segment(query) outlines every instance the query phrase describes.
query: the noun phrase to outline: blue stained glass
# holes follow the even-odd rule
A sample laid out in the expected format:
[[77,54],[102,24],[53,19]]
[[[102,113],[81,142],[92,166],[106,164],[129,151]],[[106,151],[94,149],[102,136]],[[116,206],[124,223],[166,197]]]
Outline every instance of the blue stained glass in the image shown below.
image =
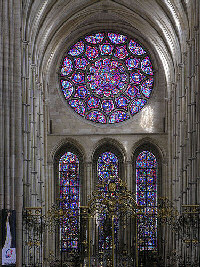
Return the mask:
[[85,112],[85,105],[81,100],[71,99],[73,100],[69,100],[69,104],[79,115],[84,116]]
[[130,78],[130,82],[133,83],[140,84],[141,82],[145,77],[140,71],[136,72],[131,73]]
[[128,70],[132,70],[134,68],[138,68],[140,63],[140,60],[136,58],[129,58],[126,60],[126,64],[128,68]]
[[146,104],[146,100],[142,99],[136,99],[138,100],[133,100],[130,106],[130,112],[132,116],[141,110],[144,105]]
[[113,100],[112,100],[106,99],[108,100],[103,100],[102,103],[102,108],[106,114],[110,113],[114,108],[114,105]]
[[108,43],[103,43],[105,44],[100,45],[100,50],[102,55],[111,55],[114,47]]
[[141,68],[146,74],[153,75],[153,72],[151,63],[149,57],[145,57],[142,61],[141,64]]
[[128,53],[126,49],[126,46],[125,45],[123,46],[116,47],[116,51],[114,55],[116,55],[114,56],[120,59],[125,59],[128,55]]
[[123,66],[123,64],[115,60],[114,61],[108,58],[103,58],[105,59],[100,59],[91,64],[91,66],[89,69],[87,78],[89,87],[93,90],[93,92],[100,96],[101,97],[113,97],[118,94],[121,88],[124,88],[127,82],[127,74],[125,73],[125,69]]
[[91,112],[87,114],[86,118],[89,120],[94,121],[92,122],[97,122],[105,124],[106,122],[106,117],[101,113],[103,112],[98,111],[94,110],[96,111],[91,111]]
[[108,33],[108,37],[112,43],[117,44],[121,44],[126,42],[127,38],[127,37],[121,34],[112,33]]
[[88,43],[97,44],[102,42],[104,37],[104,34],[102,33],[99,33],[85,37],[85,39]]
[[146,80],[141,84],[141,91],[143,95],[147,98],[149,98],[152,90],[153,84],[154,79],[152,78],[150,78]]
[[90,60],[95,58],[98,57],[99,53],[97,48],[96,47],[88,46],[86,48],[86,52],[85,53],[88,58],[89,60],[90,58]]
[[78,69],[85,70],[87,66],[89,63],[85,58],[76,58],[74,59],[75,67]]
[[130,40],[129,44],[129,48],[132,54],[133,53],[135,55],[142,55],[146,53],[146,52],[139,44],[132,40]]
[[74,89],[73,90],[73,86],[69,81],[61,80],[62,91],[64,95],[65,99],[69,99],[70,98],[72,94]]
[[139,88],[138,86],[130,85],[129,85],[126,90],[126,93],[131,99],[136,98],[140,98],[142,97],[140,93]]
[[[130,119],[130,115],[136,114],[146,103],[153,88],[154,76],[151,60],[142,46],[132,39],[128,38],[127,35],[119,34],[111,32],[99,32],[85,36],[77,41],[68,51],[68,57],[64,56],[60,71],[60,80],[62,92],[69,105],[80,115],[86,119],[96,123],[109,124],[118,123]],[[97,98],[102,101],[95,104],[95,100],[92,96]],[[66,76],[66,82],[62,76]],[[121,98],[122,94],[124,98]]]
[[85,42],[82,41],[78,42],[69,50],[68,54],[72,56],[76,56],[82,54],[84,50],[84,43]]
[[112,179],[117,179],[118,177],[118,172],[119,164],[117,156],[113,153],[111,152],[105,152],[99,157],[98,162],[98,179],[101,181],[106,181],[108,182],[111,178],[112,176]]
[[138,206],[142,206],[144,214],[137,216],[138,240],[138,247],[139,251],[150,250],[157,251],[157,217],[156,219],[157,211],[157,161],[155,156],[152,152],[144,150],[138,156],[136,162],[136,198]]
[[100,104],[100,100],[96,97],[92,96],[90,96],[87,100],[86,104],[87,102],[87,108],[88,110],[93,109],[97,109],[98,108]]
[[74,73],[72,76],[72,81],[75,83],[83,83],[84,81],[84,73],[82,73],[76,72],[78,73]]
[[122,121],[128,120],[130,118],[128,114],[127,113],[127,112],[119,110],[114,111],[110,116],[109,119],[109,123],[118,123]]
[[[79,196],[79,159],[74,153],[70,152],[66,152],[59,160],[59,170],[60,192],[60,206],[68,216],[60,218],[60,231],[62,236],[61,245],[61,250],[71,252],[77,252],[79,248],[78,242],[80,229],[79,228],[80,223],[79,220],[79,209],[80,205]],[[77,182],[72,184],[68,182],[72,180]]]
[[117,108],[121,108],[127,110],[128,110],[128,107],[129,101],[126,97],[122,96],[120,96],[120,97],[116,99],[116,104]]
[[75,97],[83,99],[87,97],[89,94],[89,92],[86,86],[78,86],[76,90]]
[[[119,162],[118,158],[114,153],[107,151],[106,151],[99,156],[97,164],[98,181],[101,183],[103,181],[106,186],[102,189],[105,194],[105,196],[108,191],[108,186],[109,182],[115,182],[117,186],[118,184],[119,172]],[[111,230],[111,224],[112,224],[110,216],[105,212],[98,217],[99,223],[99,248],[105,250],[107,250],[111,248],[112,235]],[[115,219],[114,222],[115,227],[114,231],[115,243],[116,245],[118,234],[118,228],[119,228],[117,219]]]
[[63,65],[61,69],[61,75],[64,76],[69,74],[73,69],[73,65],[71,60],[67,58],[65,58],[63,62]]

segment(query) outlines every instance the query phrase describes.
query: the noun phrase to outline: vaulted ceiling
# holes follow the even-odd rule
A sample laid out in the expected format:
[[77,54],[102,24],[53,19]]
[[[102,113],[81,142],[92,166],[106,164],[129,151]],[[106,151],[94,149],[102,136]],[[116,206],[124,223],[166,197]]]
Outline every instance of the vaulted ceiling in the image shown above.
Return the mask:
[[182,61],[181,57],[185,50],[186,39],[189,39],[188,11],[190,7],[188,0],[93,0],[36,0],[24,1],[22,10],[23,14],[23,23],[22,27],[23,39],[29,42],[30,46],[30,54],[34,63],[42,70],[43,74],[49,73],[49,68],[52,68],[52,62],[62,54],[62,51],[67,49],[67,44],[71,45],[71,42],[86,33],[99,29],[113,29],[130,34],[140,40],[159,59],[165,71],[166,79],[168,82],[173,80],[174,71],[174,67]]

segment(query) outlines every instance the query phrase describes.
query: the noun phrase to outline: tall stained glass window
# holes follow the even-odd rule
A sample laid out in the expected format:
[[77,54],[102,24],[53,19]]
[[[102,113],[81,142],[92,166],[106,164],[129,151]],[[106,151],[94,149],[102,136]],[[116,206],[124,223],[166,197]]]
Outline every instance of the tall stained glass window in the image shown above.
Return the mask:
[[155,156],[152,152],[144,150],[138,156],[136,162],[136,193],[137,203],[140,207],[143,214],[137,216],[138,247],[139,251],[149,250],[150,251],[157,251],[157,173],[158,165],[157,160]]
[[[109,183],[113,181],[117,185],[119,178],[119,162],[118,158],[114,153],[110,152],[104,152],[99,156],[97,164],[98,179],[99,183],[103,182],[106,186],[101,190],[103,190],[102,194],[106,196],[109,189]],[[112,243],[112,226],[111,217],[106,212],[104,213],[99,215],[98,221],[99,223],[99,249],[101,250],[105,250],[111,249]],[[115,244],[117,243],[118,221],[117,219],[114,220],[115,230]],[[110,194],[115,194],[114,192]]]
[[77,251],[79,248],[79,228],[80,230],[79,213],[80,202],[79,193],[79,161],[78,156],[71,152],[67,152],[60,158],[59,165],[59,172],[60,194],[60,207],[62,208],[64,216],[60,219],[60,233],[61,247],[62,251],[73,252]]
[[82,117],[93,122],[103,124],[112,124],[122,122],[128,120],[142,109],[150,97],[154,81],[154,76],[152,64],[147,52],[143,46],[133,39],[126,35],[110,32],[98,32],[93,34],[84,36],[71,46],[66,53],[61,65],[59,77],[63,96],[70,107]]

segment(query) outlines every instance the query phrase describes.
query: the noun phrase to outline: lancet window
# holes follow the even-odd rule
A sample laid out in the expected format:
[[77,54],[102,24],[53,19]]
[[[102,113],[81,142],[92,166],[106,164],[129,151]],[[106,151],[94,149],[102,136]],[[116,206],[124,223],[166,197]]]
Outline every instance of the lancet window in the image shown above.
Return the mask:
[[69,151],[61,155],[59,162],[59,181],[60,193],[59,191],[60,197],[60,207],[63,212],[64,216],[61,217],[60,222],[60,235],[61,247],[62,251],[75,252],[79,250],[79,244],[80,218],[79,214],[80,212],[79,207],[80,209],[80,183],[79,176],[80,168],[79,159],[77,155]]
[[[113,183],[117,184],[119,180],[119,160],[117,156],[113,153],[108,151],[106,151],[99,156],[97,164],[98,182],[105,185],[103,188],[102,194],[106,196],[108,195],[107,193],[109,189],[109,183]],[[111,248],[112,238],[111,232],[112,228],[112,225],[111,218],[108,212],[103,212],[105,213],[99,214],[98,222],[99,234],[99,249],[102,250],[108,250]],[[114,221],[115,231],[114,229],[115,235],[115,245],[117,245],[118,240],[117,232],[118,234],[118,220],[116,217]],[[115,195],[115,192],[110,193]]]
[[141,214],[138,215],[137,218],[138,247],[139,251],[157,251],[157,185],[158,167],[158,163],[155,155],[151,152],[147,150],[143,150],[137,157],[136,162],[136,194],[137,204],[139,205],[140,209],[139,209]]

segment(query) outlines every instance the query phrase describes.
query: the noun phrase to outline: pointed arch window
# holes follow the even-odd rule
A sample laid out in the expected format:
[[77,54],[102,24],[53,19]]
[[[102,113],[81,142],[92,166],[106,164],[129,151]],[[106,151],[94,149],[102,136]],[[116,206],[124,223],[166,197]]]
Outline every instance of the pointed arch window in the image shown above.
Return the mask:
[[136,162],[136,195],[137,203],[140,207],[142,214],[138,215],[137,219],[138,247],[138,251],[146,251],[144,250],[153,251],[157,251],[157,183],[158,163],[156,157],[152,152],[147,150],[143,150],[137,157]]
[[79,248],[79,238],[80,226],[79,215],[80,209],[79,211],[80,205],[80,185],[79,176],[80,168],[79,159],[77,155],[69,151],[61,155],[59,162],[59,171],[60,203],[60,208],[62,209],[64,216],[60,220],[60,233],[61,249],[62,251],[73,252],[77,251]]
[[[100,155],[97,162],[97,166],[98,182],[100,183],[104,183],[105,185],[103,194],[107,195],[107,191],[109,190],[109,183],[112,182],[116,183],[116,186],[119,181],[119,160],[117,156],[113,153],[109,151],[106,151]],[[111,248],[112,244],[112,240],[111,229],[112,229],[111,222],[111,218],[105,211],[102,215],[101,213],[98,219],[99,223],[98,222],[99,230],[99,249],[102,250],[107,250]],[[116,217],[114,221],[115,229],[115,245],[117,244],[118,240],[117,235],[118,237],[118,221]],[[111,194],[115,194],[114,192]]]

